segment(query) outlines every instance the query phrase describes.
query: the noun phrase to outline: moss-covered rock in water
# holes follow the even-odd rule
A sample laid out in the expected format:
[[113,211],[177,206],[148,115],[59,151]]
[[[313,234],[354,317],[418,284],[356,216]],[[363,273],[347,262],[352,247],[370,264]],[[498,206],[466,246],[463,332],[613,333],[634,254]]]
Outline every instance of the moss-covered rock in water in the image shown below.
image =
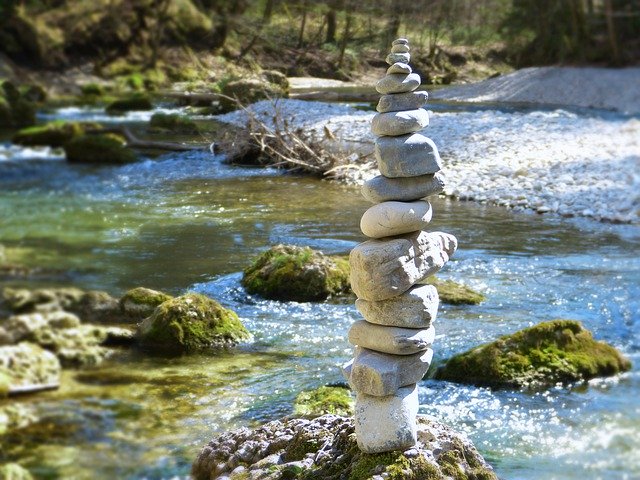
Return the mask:
[[250,334],[242,324],[235,312],[223,307],[217,302],[201,294],[191,293],[166,301],[157,307],[151,316],[147,318],[140,324],[137,334],[141,345],[147,348],[159,351],[178,352],[185,352],[201,350],[211,348],[221,348],[234,345],[250,338]]
[[150,129],[154,131],[187,134],[197,134],[199,130],[196,124],[186,116],[176,114],[154,113],[150,120]]
[[74,163],[120,164],[129,163],[133,162],[137,159],[135,152],[127,147],[123,139],[117,135],[109,134],[98,134],[96,135],[82,135],[74,138],[64,145],[67,161]]
[[24,128],[17,132],[12,138],[12,142],[17,144],[31,146],[42,146],[61,147],[70,140],[85,133],[87,128],[94,129],[99,129],[101,125],[93,123],[55,121],[42,125]]
[[161,292],[142,287],[137,287],[126,292],[120,299],[119,304],[121,311],[128,320],[135,321],[139,321],[151,315],[157,307],[164,302],[173,298],[172,296]]
[[594,340],[591,333],[578,322],[569,320],[554,320],[540,324],[500,338],[493,342],[480,346],[451,358],[435,372],[437,379],[495,387],[520,387],[539,388],[554,385],[559,382],[566,383],[586,380],[597,377],[610,376],[630,369],[631,365],[615,348],[603,342]]
[[[313,419],[291,418],[270,422],[253,430],[243,429],[223,434],[206,445],[192,466],[192,474],[195,479],[226,478],[237,480],[249,478],[269,479],[330,480],[362,480],[376,478],[386,478],[392,480],[497,480],[497,476],[471,443],[467,439],[446,426],[418,415],[418,444],[410,450],[376,454],[363,454],[357,446],[352,418],[348,418],[332,415],[325,415]],[[245,467],[241,472],[233,470],[240,464]]]
[[438,292],[439,298],[442,303],[457,305],[465,304],[474,305],[482,303],[486,298],[484,295],[476,291],[465,285],[449,280],[442,280],[434,276],[432,276],[420,283],[426,283],[435,286]]
[[33,480],[33,478],[29,471],[18,464],[14,463],[7,463],[9,464],[0,465],[0,480]]
[[354,410],[354,400],[348,387],[334,386],[323,386],[316,389],[299,393],[294,402],[294,414],[302,416],[318,416],[326,414],[333,414],[347,416],[352,415]]
[[12,313],[27,313],[39,311],[69,310],[82,298],[85,293],[81,290],[73,287],[53,288],[45,288],[32,290],[20,288],[10,288],[8,287],[3,289],[0,295],[0,310],[4,310]]
[[273,99],[287,96],[286,90],[276,84],[271,83],[265,79],[246,78],[227,82],[222,88],[222,93],[226,98],[221,98],[221,104],[222,110],[226,112],[234,110],[238,108],[242,105],[248,105],[257,101],[267,99]]
[[120,307],[119,301],[108,293],[103,291],[88,291],[83,293],[77,300],[66,307],[67,310],[74,313],[80,317],[83,322],[102,324],[109,323],[124,323],[125,319],[122,314]]
[[153,107],[150,97],[143,94],[136,94],[127,98],[116,100],[109,104],[106,108],[107,113],[116,115],[131,111],[147,111],[152,109]]
[[348,260],[341,258],[332,258],[306,247],[301,247],[289,245],[278,245],[271,248],[259,256],[244,272],[242,284],[249,293],[261,295],[266,298],[277,300],[306,302],[323,300],[330,296],[348,292],[350,289]]
[[56,356],[34,344],[26,342],[22,342],[17,345],[0,347],[0,396],[5,396],[12,393],[28,392],[59,387],[61,367]]

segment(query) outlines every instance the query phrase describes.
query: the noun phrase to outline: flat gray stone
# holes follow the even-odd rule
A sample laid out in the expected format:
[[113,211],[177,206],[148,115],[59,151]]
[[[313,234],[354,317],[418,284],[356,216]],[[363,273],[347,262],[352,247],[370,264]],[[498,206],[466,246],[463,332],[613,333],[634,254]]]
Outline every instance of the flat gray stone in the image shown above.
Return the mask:
[[356,346],[354,358],[343,367],[343,373],[352,389],[359,393],[381,397],[393,395],[399,388],[416,383],[424,377],[431,363],[434,352],[430,349],[409,355],[393,355],[379,352]]
[[[429,125],[429,116],[426,110],[419,108],[419,109],[397,112],[379,113],[374,116],[371,126],[371,130],[374,135],[381,136],[400,136],[419,131]],[[401,176],[411,176],[409,175],[398,175]],[[424,172],[427,173],[436,173],[434,172]]]
[[385,59],[387,64],[391,65],[395,63],[404,63],[408,64],[410,61],[410,54],[408,53],[389,53]]
[[389,178],[382,175],[377,176],[365,182],[361,188],[361,192],[364,198],[373,203],[383,202],[388,200],[405,201],[411,201],[442,193],[445,186],[445,180],[443,172],[439,172],[434,175],[425,175],[413,177],[409,177]]
[[349,260],[351,271],[350,277],[352,289],[359,298],[371,301],[386,300],[400,295],[408,290],[416,283],[440,270],[457,248],[457,239],[452,235],[441,232],[428,232],[420,231],[393,238],[369,240],[358,245],[351,251]]
[[428,102],[428,95],[427,91],[422,90],[418,91],[395,94],[383,95],[380,99],[376,108],[377,111],[381,113],[396,111],[400,111],[417,109],[423,107]]
[[376,89],[381,95],[410,92],[415,90],[421,85],[421,79],[419,75],[414,73],[405,74],[403,73],[392,73],[386,75],[376,83]]
[[397,62],[392,65],[387,69],[386,73],[389,74],[402,74],[407,75],[412,73],[412,69],[408,64]]
[[362,299],[357,299],[355,305],[367,322],[389,327],[414,328],[427,328],[435,321],[439,303],[439,297],[436,287],[429,285],[416,285],[400,295],[387,300],[377,301],[369,301]]
[[401,37],[397,39],[396,39],[392,42],[392,46],[399,45],[399,44],[404,45],[409,45],[409,40],[405,38]]
[[431,220],[432,216],[432,209],[430,204],[426,201],[404,202],[391,201],[378,204],[371,207],[363,214],[360,224],[360,228],[365,235],[372,238],[378,238],[399,235],[425,229]]
[[[437,173],[442,168],[441,159],[436,145],[430,138],[418,133],[397,136],[382,136],[376,139],[374,152],[378,163],[378,167],[382,175],[392,178],[403,177],[413,177]],[[409,112],[395,112],[395,115],[399,117]],[[377,115],[393,115],[393,112]],[[372,119],[375,123],[376,117]]]
[[410,47],[406,44],[395,44],[397,45],[392,45],[391,52],[392,53],[409,53],[410,51]]
[[352,324],[348,334],[348,339],[351,344],[378,352],[386,353],[396,355],[409,355],[424,351],[431,347],[435,338],[435,328],[431,326],[425,329],[416,329],[384,326],[371,323],[361,320]]
[[354,420],[357,443],[361,451],[371,454],[397,450],[403,451],[415,445],[417,441],[417,424],[416,419],[419,407],[418,389],[416,384],[399,389],[392,396],[382,397],[371,396],[360,393],[356,396]]

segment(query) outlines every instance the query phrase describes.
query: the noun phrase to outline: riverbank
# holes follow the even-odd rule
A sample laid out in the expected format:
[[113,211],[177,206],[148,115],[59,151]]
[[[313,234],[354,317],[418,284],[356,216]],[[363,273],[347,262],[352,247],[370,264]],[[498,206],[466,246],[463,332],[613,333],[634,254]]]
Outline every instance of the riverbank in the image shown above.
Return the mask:
[[[570,107],[548,108],[512,108],[496,105],[488,106],[475,111],[465,111],[436,104],[430,113],[431,124],[424,132],[436,142],[443,157],[448,184],[444,194],[454,198],[498,205],[518,210],[533,210],[539,213],[555,213],[565,216],[581,216],[607,222],[638,223],[640,210],[640,119],[594,110],[579,111]],[[301,129],[311,140],[330,143],[345,154],[345,164],[340,166],[346,180],[352,183],[360,183],[378,174],[372,154],[374,138],[369,127],[374,114],[345,105],[287,99],[274,102],[258,102],[249,109],[267,125],[272,124],[274,114],[288,121],[292,129]],[[246,112],[237,111],[216,117],[220,121],[244,126],[247,118]],[[603,103],[615,93],[632,97],[638,92],[606,90],[601,84],[599,101]],[[361,154],[360,161],[347,154],[354,151]],[[449,89],[436,93],[436,98],[442,98]],[[544,101],[548,98],[540,93],[538,100]]]

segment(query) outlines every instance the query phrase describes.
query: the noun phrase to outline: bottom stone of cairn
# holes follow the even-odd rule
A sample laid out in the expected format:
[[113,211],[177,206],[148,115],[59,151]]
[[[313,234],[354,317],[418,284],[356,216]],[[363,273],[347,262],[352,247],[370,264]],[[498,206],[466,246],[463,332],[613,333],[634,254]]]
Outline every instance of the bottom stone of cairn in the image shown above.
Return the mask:
[[396,450],[406,450],[417,443],[417,433],[416,418],[419,406],[418,391],[417,384],[399,388],[393,395],[381,397],[368,395],[363,393],[357,393],[355,412],[355,429],[358,447],[365,453],[377,453]]

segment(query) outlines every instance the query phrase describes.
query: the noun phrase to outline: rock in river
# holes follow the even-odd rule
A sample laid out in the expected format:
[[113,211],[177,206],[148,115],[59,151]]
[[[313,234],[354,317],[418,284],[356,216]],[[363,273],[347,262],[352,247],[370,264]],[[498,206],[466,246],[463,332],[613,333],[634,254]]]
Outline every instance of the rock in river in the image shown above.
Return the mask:
[[613,347],[603,342],[594,340],[591,333],[578,322],[570,320],[553,320],[539,324],[500,338],[491,343],[485,344],[451,358],[436,373],[437,379],[502,388],[541,388],[550,387],[559,382],[566,383],[588,380],[595,377],[610,376],[630,369],[632,364]]
[[[381,136],[398,136],[416,132],[421,130],[429,125],[429,116],[426,110],[419,108],[418,109],[395,112],[379,113],[374,116],[371,126],[371,130],[374,135]],[[435,173],[433,172],[423,172],[426,173]]]
[[418,416],[416,436],[417,444],[405,450],[378,454],[363,453],[357,446],[353,419],[332,415],[325,415],[314,419],[290,418],[274,421],[253,429],[243,428],[220,435],[208,443],[199,454],[192,467],[192,474],[195,480],[208,480],[216,478],[226,478],[237,480],[245,478],[268,479],[328,480],[381,478],[415,480],[443,480],[454,478],[497,480],[497,476],[466,437],[454,431],[449,427],[425,416]]
[[34,344],[26,342],[22,342],[17,345],[0,347],[0,398],[8,394],[25,393],[59,387],[61,367],[56,356]]
[[424,175],[416,177],[406,177],[390,178],[380,175],[373,178],[364,183],[361,188],[361,192],[364,198],[373,203],[377,203],[390,200],[403,201],[411,201],[442,193],[445,186],[445,180],[441,171],[434,175]]
[[[380,172],[384,176],[393,178],[400,177],[414,177],[437,173],[442,168],[440,155],[434,142],[429,138],[419,133],[413,133],[408,135],[396,136],[383,136],[376,139],[375,144],[375,155]],[[390,113],[382,115],[390,115]]]

